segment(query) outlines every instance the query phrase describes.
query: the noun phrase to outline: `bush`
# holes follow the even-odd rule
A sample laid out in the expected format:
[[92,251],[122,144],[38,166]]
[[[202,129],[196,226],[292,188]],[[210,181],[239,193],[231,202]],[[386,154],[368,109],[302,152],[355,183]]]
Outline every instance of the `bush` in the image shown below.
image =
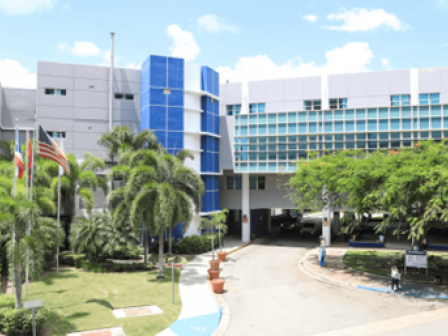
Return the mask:
[[0,309],[3,308],[14,308],[15,306],[15,298],[13,295],[5,294],[4,295],[0,295]]
[[[199,236],[191,236],[179,239],[178,239],[176,243],[173,239],[173,252],[177,254],[198,254],[206,252],[211,251],[211,235],[206,234]],[[155,241],[151,243],[150,252],[153,254],[158,254],[159,248],[159,241],[155,239]],[[218,240],[219,236],[216,232],[215,237],[215,248],[219,248],[219,244]],[[164,253],[168,252],[168,240],[164,240]],[[221,239],[223,239],[223,235],[221,235]]]
[[87,260],[78,260],[76,267],[81,268],[85,270],[97,273],[118,272],[125,272],[152,269],[152,264],[148,262],[148,266],[142,263],[132,263],[128,264],[120,263],[114,263],[110,261],[96,262],[91,261]]
[[68,251],[66,251],[61,253],[60,254],[60,264],[72,266],[76,266],[76,261],[79,260],[83,260],[85,259],[85,255],[83,254],[75,255]]
[[[8,308],[0,308],[0,331],[9,336],[25,336],[32,335],[32,311],[29,309],[17,309],[6,307]],[[36,311],[36,328],[38,333],[47,325],[48,317],[48,311],[43,308],[37,308]]]

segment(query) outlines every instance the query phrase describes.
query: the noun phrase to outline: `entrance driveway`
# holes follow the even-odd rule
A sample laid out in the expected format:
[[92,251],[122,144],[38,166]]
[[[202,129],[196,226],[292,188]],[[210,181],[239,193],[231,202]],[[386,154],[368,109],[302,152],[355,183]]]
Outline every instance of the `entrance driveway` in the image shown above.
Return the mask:
[[[303,273],[298,267],[299,261],[306,252],[317,244],[317,238],[304,238],[293,232],[274,234],[228,257],[224,270],[221,274],[226,280],[226,292],[225,296],[230,308],[230,323],[225,335],[232,336],[291,335],[384,335],[402,336],[420,335],[425,328],[432,331],[434,335],[443,335],[448,329],[448,323],[439,309],[448,307],[446,303],[425,301],[375,293],[366,291],[346,289],[321,282]],[[406,328],[406,321],[414,322],[413,328]],[[434,319],[418,314],[434,314]],[[415,321],[422,321],[427,325],[415,325]],[[354,330],[355,325],[361,328]],[[364,329],[369,332],[363,334]]]

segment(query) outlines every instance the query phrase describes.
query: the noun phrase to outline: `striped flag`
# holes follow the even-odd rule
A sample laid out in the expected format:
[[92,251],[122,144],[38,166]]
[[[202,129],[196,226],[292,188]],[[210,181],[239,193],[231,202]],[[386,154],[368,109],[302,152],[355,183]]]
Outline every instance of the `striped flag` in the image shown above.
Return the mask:
[[16,127],[15,134],[15,158],[14,158],[16,169],[16,177],[17,175],[20,180],[23,176],[24,169],[22,153],[20,143],[19,131],[18,127]]
[[37,154],[41,157],[47,158],[56,162],[63,168],[68,176],[70,173],[70,168],[69,163],[66,157],[52,138],[47,134],[43,128],[39,125],[38,139],[37,148]]
[[33,163],[32,156],[32,148],[31,139],[28,138],[27,147],[27,157],[28,173],[30,177],[31,175],[31,168]]

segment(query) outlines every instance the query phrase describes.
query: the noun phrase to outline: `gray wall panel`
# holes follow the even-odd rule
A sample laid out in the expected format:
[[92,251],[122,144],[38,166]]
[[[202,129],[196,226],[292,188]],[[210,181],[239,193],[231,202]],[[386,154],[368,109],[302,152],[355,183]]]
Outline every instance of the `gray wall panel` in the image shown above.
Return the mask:
[[368,73],[364,76],[366,76],[366,80],[368,84],[368,95],[370,96],[383,95],[385,94],[390,95],[390,89],[389,72],[385,72],[383,71],[381,72],[376,72]]
[[251,103],[265,102],[266,100],[266,82],[264,81],[255,81],[257,82],[252,82],[248,83],[248,87],[249,101]]
[[220,133],[221,137],[220,142],[220,171],[225,169],[229,169],[233,170],[234,162],[233,149],[234,123],[234,118],[232,117],[220,116]]
[[320,99],[321,97],[321,78],[320,76],[318,77],[308,77],[304,78],[303,87],[303,98],[304,100],[313,99]]
[[46,131],[73,131],[74,129],[74,123],[73,119],[60,119],[50,118],[52,119],[38,117],[38,121]]
[[225,105],[241,104],[242,93],[241,92],[241,83],[231,83],[223,85],[224,89],[226,92],[226,100]]
[[36,107],[36,90],[30,89],[3,88],[2,99],[2,106],[1,123],[4,128],[15,128],[15,118],[18,118],[19,127],[34,127],[34,122],[29,118],[34,118]]
[[74,110],[75,118],[80,119],[95,119],[108,120],[108,110],[105,108],[87,108],[75,107]]
[[90,91],[92,92],[82,91],[75,91],[75,101],[74,103],[75,107],[80,107],[103,108],[107,108],[108,104],[108,92],[98,92]]
[[46,88],[63,89],[72,90],[74,86],[73,81],[73,77],[68,77],[52,76],[46,75],[48,76],[38,76],[37,81],[37,87],[40,88]]
[[140,83],[141,81],[141,70],[139,69],[118,68],[117,68],[114,68],[114,79],[115,81],[128,82]]
[[443,92],[448,92],[448,68],[444,68],[440,69],[441,78],[440,83],[440,91]]
[[109,68],[107,67],[99,66],[77,65],[76,64],[74,71],[74,76],[78,78],[99,79],[108,81],[109,77]]
[[92,149],[93,150],[98,150],[103,148],[96,143],[98,139],[102,133],[95,133],[91,132],[87,133],[76,132],[74,133],[73,148],[76,149],[81,149],[89,151]]
[[[92,91],[92,92],[99,91],[108,91],[108,87],[109,83],[105,80],[93,79],[79,78],[75,78],[74,81],[74,85],[76,90]],[[93,90],[92,88],[91,90],[90,86],[94,86]]]
[[267,103],[276,102],[284,102],[284,80],[270,80],[266,82],[266,98],[265,102]]
[[304,105],[303,101],[285,101],[284,104],[284,109],[287,111],[300,111],[304,109]]
[[391,71],[389,72],[390,84],[390,94],[409,94],[410,92],[410,70],[394,70],[396,71]]
[[93,133],[104,133],[108,131],[108,121],[90,120],[75,120],[74,123],[74,132]]
[[304,78],[287,78],[289,79],[284,79],[284,97],[285,101],[302,101],[303,99],[303,88]]
[[139,131],[140,133],[140,123],[138,122],[123,121],[119,121],[119,122],[114,120],[113,125],[115,126],[119,125],[120,126],[128,126],[134,134],[137,134]]
[[433,68],[429,68],[427,69],[419,69],[419,92],[422,93],[429,93],[440,92],[441,73],[441,69]]
[[74,108],[65,106],[61,107],[57,106],[36,106],[36,113],[40,119],[42,116],[43,118],[47,117],[48,118],[59,118],[72,119],[75,117]]
[[285,102],[267,102],[266,105],[266,112],[280,112],[285,111]]
[[114,99],[113,104],[114,109],[131,110],[136,110],[140,111],[140,94],[134,94],[134,100],[116,99]]
[[140,82],[132,82],[114,81],[113,90],[115,91],[113,92],[140,94],[141,87],[140,86]]
[[75,73],[75,66],[76,65],[59,63],[45,62],[38,61],[37,70],[38,75],[40,76],[45,75],[59,77],[73,77]]
[[348,97],[347,79],[347,75],[343,74],[339,74],[341,75],[329,75],[328,78],[328,90],[329,98],[344,98]]
[[117,121],[121,120],[126,121],[136,122],[140,122],[140,111],[134,110],[114,110],[113,113],[113,119]]
[[448,104],[448,92],[444,91],[446,92],[441,92],[440,97],[440,103],[443,104]]
[[[363,74],[349,74],[351,75],[347,75],[347,97],[364,97],[368,95],[368,81],[367,83],[368,78]],[[350,100],[349,98],[349,103],[351,107],[351,105]],[[345,97],[340,97],[343,98]]]

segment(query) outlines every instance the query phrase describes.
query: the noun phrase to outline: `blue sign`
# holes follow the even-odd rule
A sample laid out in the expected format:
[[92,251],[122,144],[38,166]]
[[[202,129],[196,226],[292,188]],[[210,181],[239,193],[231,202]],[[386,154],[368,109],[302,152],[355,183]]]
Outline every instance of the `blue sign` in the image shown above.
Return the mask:
[[406,255],[426,255],[427,253],[426,251],[422,251],[410,250],[406,250]]

